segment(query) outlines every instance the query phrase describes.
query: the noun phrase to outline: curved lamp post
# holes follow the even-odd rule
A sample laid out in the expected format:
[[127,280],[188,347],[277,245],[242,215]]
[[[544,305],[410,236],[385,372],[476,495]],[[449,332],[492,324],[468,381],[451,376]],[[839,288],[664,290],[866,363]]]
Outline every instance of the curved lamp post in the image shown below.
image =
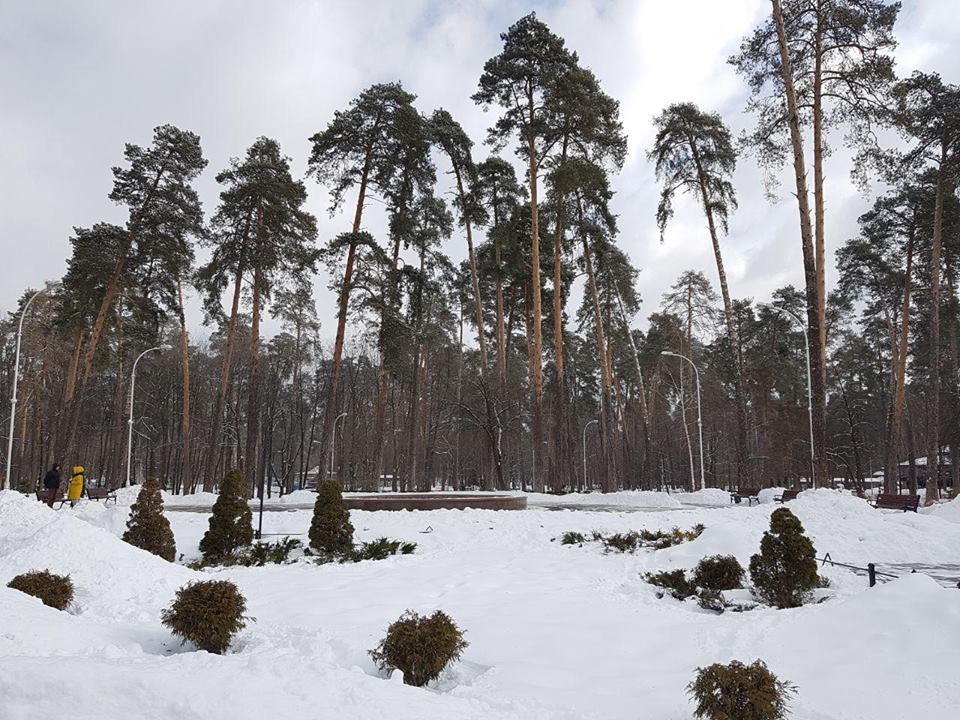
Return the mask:
[[668,351],[663,351],[660,355],[675,357],[685,360],[695,370],[697,398],[697,418],[699,445],[700,473],[700,486],[701,490],[705,488],[704,459],[702,432],[702,420],[701,401],[700,380],[699,371],[697,367],[690,358],[680,354]]
[[141,359],[149,352],[163,350],[168,350],[172,348],[168,344],[162,344],[148,349],[142,352],[135,360],[132,367],[129,399],[128,422],[128,441],[126,465],[126,475],[123,487],[130,486],[132,447],[134,397],[137,365]]
[[19,374],[19,362],[23,325],[25,317],[29,310],[31,305],[36,297],[46,291],[40,290],[32,295],[26,303],[21,313],[17,336],[14,364],[14,371],[12,387],[10,424],[9,429],[5,478],[0,490],[11,489],[11,476],[13,445],[13,441],[15,429],[15,419],[17,400],[17,393]]
[[805,353],[806,362],[808,405],[809,437],[811,474],[810,479],[811,487],[817,487],[813,422],[812,399],[812,389],[808,327],[798,315],[792,311],[777,306],[769,305],[770,309],[787,315],[797,322],[803,331],[804,335],[806,354]]
[[582,451],[583,473],[583,477],[584,487],[587,488],[587,471],[586,448],[586,431],[591,425],[599,423],[597,419],[593,419],[586,423],[582,432]]

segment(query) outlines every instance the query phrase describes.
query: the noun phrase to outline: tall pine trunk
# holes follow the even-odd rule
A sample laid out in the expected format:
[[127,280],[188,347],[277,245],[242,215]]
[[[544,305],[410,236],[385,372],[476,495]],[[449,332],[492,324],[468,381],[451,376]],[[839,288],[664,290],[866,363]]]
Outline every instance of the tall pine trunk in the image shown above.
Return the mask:
[[825,369],[822,362],[821,333],[819,308],[820,304],[813,231],[811,219],[804,152],[792,66],[780,0],[771,0],[773,19],[776,27],[781,61],[781,74],[785,92],[791,141],[803,256],[806,297],[813,406],[815,472],[812,481],[813,487],[827,486],[825,406],[826,402]]
[[183,457],[182,464],[184,478],[182,482],[184,488],[193,491],[193,473],[191,453],[190,382],[190,374],[188,350],[189,346],[188,332],[186,328],[182,284],[178,276],[177,281],[178,302],[179,306],[181,363],[182,369],[182,449]]
[[[541,491],[545,484],[541,479],[543,472],[543,463],[538,461],[543,441],[542,413],[543,395],[542,344],[542,315],[541,292],[539,218],[538,207],[538,166],[535,141],[532,133],[528,139],[529,173],[529,186],[531,206],[531,255],[532,337],[530,369],[532,374],[532,416],[533,444],[532,455],[535,467],[532,482],[534,491]],[[532,120],[533,95],[529,99]]]
[[258,470],[259,466],[258,444],[259,434],[259,380],[258,376],[259,354],[259,337],[263,279],[259,263],[255,266],[252,299],[251,333],[249,346],[248,373],[247,418],[245,449],[243,461],[243,469],[247,475],[248,487],[252,487],[255,491],[259,484]]
[[730,295],[717,231],[706,178],[696,143],[690,137],[689,144],[697,171],[704,211],[706,216],[717,268],[724,310],[724,316],[728,339],[734,354],[734,384],[737,424],[736,450],[737,454],[737,481],[753,487],[753,478],[749,466],[748,425],[740,349],[739,333]]
[[927,401],[928,423],[927,468],[928,474],[925,492],[925,503],[929,504],[939,499],[940,417],[939,413],[941,385],[940,350],[940,298],[941,264],[944,204],[946,192],[945,166],[948,158],[948,146],[945,142],[942,146],[936,188],[933,231],[930,262],[930,302],[931,308],[929,350],[930,373],[929,396]]
[[887,473],[885,489],[888,493],[896,493],[899,479],[899,469],[896,449],[902,433],[905,402],[906,365],[907,361],[910,320],[910,308],[912,285],[912,274],[915,231],[911,230],[907,246],[906,265],[900,324],[899,340],[895,368],[895,388],[893,418],[889,440]]
[[228,323],[226,343],[223,355],[221,373],[216,404],[212,422],[212,430],[210,447],[207,457],[208,466],[204,475],[203,488],[204,492],[212,492],[217,482],[218,469],[222,453],[220,445],[231,372],[243,278],[244,266],[244,258],[240,257],[236,271],[234,281],[234,289]]
[[372,160],[372,147],[368,145],[360,181],[353,225],[339,297],[337,327],[325,408],[319,444],[318,468],[326,467],[334,423],[337,415],[337,399],[339,388],[346,325],[349,311],[349,300],[357,249],[357,237],[361,229],[362,218]]

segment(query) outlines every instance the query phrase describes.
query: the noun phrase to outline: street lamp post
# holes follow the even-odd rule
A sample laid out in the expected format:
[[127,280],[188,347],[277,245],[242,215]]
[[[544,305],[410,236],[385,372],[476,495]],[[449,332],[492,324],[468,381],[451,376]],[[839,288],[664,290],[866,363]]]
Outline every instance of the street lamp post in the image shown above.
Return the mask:
[[134,399],[137,363],[148,353],[153,351],[166,350],[172,349],[170,345],[164,344],[147,349],[137,357],[132,366],[130,388],[128,416],[128,445],[127,450],[126,473],[124,487],[130,486],[132,454],[132,446]]
[[337,416],[333,424],[333,432],[332,439],[330,461],[329,478],[332,482],[335,463],[336,440],[337,428],[337,423],[349,413],[343,412]]
[[786,314],[793,319],[800,325],[804,335],[808,398],[808,414],[809,436],[810,460],[810,470],[811,474],[810,479],[811,487],[817,487],[813,421],[812,398],[812,387],[808,327],[798,315],[792,311],[776,306],[770,306],[775,311]]
[[697,405],[697,417],[699,448],[700,470],[700,486],[701,490],[705,489],[704,457],[702,431],[702,419],[701,396],[699,371],[697,367],[690,358],[680,354],[668,351],[663,351],[660,355],[675,357],[685,360],[694,369],[696,381]]
[[586,448],[586,430],[593,424],[599,423],[597,419],[593,419],[586,423],[582,432],[583,474],[584,487],[587,487],[587,471]]
[[11,400],[11,412],[8,441],[6,471],[3,485],[0,489],[6,490],[11,488],[11,476],[14,432],[15,432],[15,417],[17,401],[17,393],[19,373],[19,361],[23,323],[26,315],[35,298],[45,291],[41,290],[32,295],[26,303],[21,313],[17,336],[14,364],[14,370]]

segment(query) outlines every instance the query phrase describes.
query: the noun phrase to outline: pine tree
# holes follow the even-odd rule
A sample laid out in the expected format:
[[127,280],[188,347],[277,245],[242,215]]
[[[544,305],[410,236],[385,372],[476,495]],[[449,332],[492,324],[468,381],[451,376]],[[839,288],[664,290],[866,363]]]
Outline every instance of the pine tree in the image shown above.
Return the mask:
[[218,498],[214,504],[209,522],[209,527],[198,546],[205,560],[215,560],[229,555],[238,549],[249,545],[253,542],[252,513],[246,499],[247,480],[239,470],[233,470],[226,474],[221,484]]
[[155,129],[152,145],[147,148],[127,143],[124,154],[129,167],[113,169],[114,184],[110,199],[129,208],[125,237],[117,246],[112,268],[87,340],[79,380],[79,390],[74,392],[74,399],[67,411],[69,425],[63,436],[63,447],[58,456],[72,455],[82,403],[77,399],[91,378],[94,360],[110,314],[129,264],[135,263],[143,267],[158,259],[156,243],[163,238],[179,238],[202,233],[202,212],[198,196],[191,184],[206,165],[197,135],[165,124]]
[[356,186],[358,192],[351,232],[337,236],[336,247],[345,250],[344,272],[338,290],[339,294],[337,324],[323,423],[319,441],[318,467],[325,467],[330,449],[330,440],[339,408],[337,402],[350,297],[358,249],[370,236],[362,231],[363,209],[369,192],[378,191],[385,195],[396,189],[410,144],[419,145],[424,139],[423,120],[412,104],[416,97],[402,89],[400,82],[372,85],[354,99],[346,111],[337,111],[326,129],[313,135],[310,139],[313,145],[308,164],[308,174],[330,186],[332,214],[342,205],[346,191]]
[[314,512],[309,532],[310,546],[319,551],[330,554],[347,552],[352,549],[354,528],[351,523],[349,510],[344,506],[341,490],[337,484],[329,481],[323,481],[318,486]]
[[[540,236],[538,178],[541,163],[555,149],[559,136],[550,124],[557,98],[556,87],[564,76],[576,67],[577,55],[566,49],[564,42],[532,13],[516,21],[501,37],[505,46],[500,54],[486,61],[473,101],[485,107],[497,104],[505,111],[489,131],[490,141],[496,146],[503,146],[513,134],[520,142],[520,151],[528,164],[528,184],[530,205],[532,333],[530,347],[530,364],[532,384],[533,457],[536,465],[543,473],[544,463],[537,461],[543,441],[543,339],[542,332]],[[543,487],[542,477],[533,477],[534,490]]]
[[899,158],[909,165],[921,169],[932,168],[935,179],[935,197],[929,265],[930,328],[929,333],[929,382],[927,453],[928,480],[926,484],[925,501],[929,504],[939,499],[941,416],[940,409],[942,382],[941,355],[941,283],[943,256],[944,205],[947,197],[954,195],[958,183],[957,178],[960,167],[960,87],[944,83],[937,73],[917,73],[898,83],[894,90],[897,124],[902,133],[911,143],[911,148]]
[[504,244],[511,244],[513,236],[510,220],[523,197],[524,189],[518,184],[515,171],[511,164],[497,156],[490,156],[477,166],[477,184],[474,191],[487,208],[491,223],[486,235],[493,245],[493,266],[495,302],[495,333],[497,353],[496,363],[498,375],[498,389],[502,393],[506,384],[507,372],[507,342],[505,322],[505,312],[503,254]]
[[759,597],[774,606],[781,609],[798,607],[810,598],[812,591],[821,584],[817,569],[815,549],[798,518],[788,508],[779,508],[772,513],[769,531],[764,533],[759,554],[751,557],[749,569],[751,580]]
[[[803,252],[814,403],[814,434],[817,469],[814,485],[827,483],[826,442],[826,365],[827,339],[825,274],[826,270],[823,160],[827,151],[825,131],[844,122],[853,128],[850,138],[868,138],[874,134],[866,130],[886,116],[884,93],[894,78],[891,52],[896,45],[892,32],[901,3],[884,0],[771,0],[771,17],[742,42],[740,53],[729,60],[750,85],[752,95],[747,107],[757,115],[757,129],[746,138],[764,164],[779,167],[792,154]],[[802,126],[812,125],[814,209],[811,214]]]
[[168,520],[163,513],[163,502],[160,490],[160,485],[156,478],[149,476],[139,491],[137,500],[131,507],[130,516],[127,522],[127,529],[121,538],[126,542],[172,562],[176,559],[175,539]]
[[232,159],[230,167],[217,175],[217,181],[226,187],[221,193],[221,202],[213,219],[214,252],[210,261],[198,272],[198,284],[205,290],[207,307],[219,315],[219,302],[222,291],[232,279],[234,283],[234,293],[227,333],[227,341],[213,426],[213,437],[205,487],[210,487],[219,462],[218,450],[231,365],[242,279],[251,274],[251,330],[247,371],[247,428],[243,468],[250,477],[260,477],[258,446],[259,437],[258,370],[261,312],[275,283],[282,281],[293,284],[303,281],[316,270],[317,250],[312,246],[317,234],[315,218],[302,207],[306,200],[306,190],[302,181],[294,180],[290,172],[290,160],[282,155],[278,142],[262,136],[256,140],[242,159]]
[[671,104],[656,118],[657,136],[648,157],[655,161],[657,175],[663,184],[657,215],[661,236],[673,214],[673,198],[679,192],[690,192],[699,197],[706,218],[715,258],[724,308],[724,318],[730,345],[734,353],[735,400],[737,407],[737,481],[750,485],[747,415],[741,365],[739,355],[740,342],[720,246],[718,225],[726,234],[729,215],[737,207],[735,191],[731,180],[736,164],[736,154],[730,134],[719,115],[704,112],[692,103]]

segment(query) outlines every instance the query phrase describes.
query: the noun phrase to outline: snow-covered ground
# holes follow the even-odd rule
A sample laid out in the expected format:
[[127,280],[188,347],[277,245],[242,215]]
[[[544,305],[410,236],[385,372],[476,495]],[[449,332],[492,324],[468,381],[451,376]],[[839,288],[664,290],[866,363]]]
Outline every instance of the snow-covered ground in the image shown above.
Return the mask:
[[[118,508],[88,502],[56,512],[18,493],[0,493],[0,718],[14,720],[59,718],[107,720],[257,718],[364,720],[517,719],[688,720],[693,714],[685,689],[698,665],[763,658],[776,674],[798,685],[792,716],[800,720],[936,720],[956,717],[960,699],[960,594],[918,573],[869,589],[865,578],[837,567],[823,570],[832,582],[826,602],[793,610],[762,609],[719,616],[671,599],[659,599],[641,575],[653,570],[692,566],[706,554],[734,554],[746,566],[776,504],[730,506],[728,496],[710,490],[691,494],[622,493],[606,496],[535,496],[527,511],[352,512],[359,541],[387,536],[419,543],[414,555],[348,565],[296,565],[222,569],[208,575],[234,580],[247,598],[253,622],[239,636],[227,656],[213,656],[181,646],[158,621],[180,585],[205,575],[158,559],[119,541],[133,493],[125,490]],[[918,514],[877,511],[858,499],[832,491],[806,492],[790,504],[819,549],[842,563],[960,563],[960,505],[956,502]],[[471,646],[434,687],[419,690],[379,676],[367,652],[377,644],[387,625],[408,608],[423,613],[443,608],[465,630]],[[597,543],[563,547],[558,537],[567,530],[608,532],[694,526],[707,526],[700,538],[670,549],[606,555]],[[77,597],[69,612],[56,611],[4,586],[18,572],[43,568],[72,575]],[[206,514],[169,511],[180,552],[190,561],[207,524]],[[265,513],[265,533],[306,533],[309,510]]]

